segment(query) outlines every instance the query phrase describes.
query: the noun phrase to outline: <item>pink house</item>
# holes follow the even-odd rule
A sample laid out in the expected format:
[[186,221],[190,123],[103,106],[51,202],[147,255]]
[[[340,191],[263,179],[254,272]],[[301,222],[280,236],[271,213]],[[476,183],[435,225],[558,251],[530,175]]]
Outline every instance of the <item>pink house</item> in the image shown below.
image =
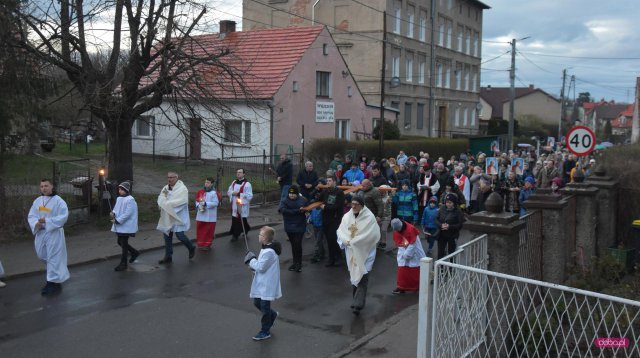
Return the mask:
[[[224,120],[224,133],[220,133],[221,140],[213,140],[205,136],[191,135],[192,143],[185,145],[185,135],[180,135],[177,129],[170,126],[155,125],[156,130],[150,143],[150,131],[143,128],[140,136],[137,130],[139,123],[134,126],[133,152],[149,154],[152,147],[156,154],[178,156],[184,156],[186,151],[192,159],[211,159],[224,157],[262,154],[263,150],[268,154],[278,154],[289,149],[300,150],[304,125],[304,142],[308,144],[317,138],[342,138],[346,140],[355,140],[369,136],[375,123],[380,116],[380,108],[367,105],[329,31],[322,26],[281,28],[236,32],[234,21],[221,21],[221,34],[198,36],[198,42],[209,48],[229,48],[231,55],[222,59],[242,74],[248,96],[227,90],[230,86],[221,85],[217,95],[227,101],[226,106],[232,109]],[[215,81],[222,81],[213,74],[203,73],[204,78],[212,86],[218,86]],[[384,116],[386,120],[396,121],[397,110],[388,108]],[[161,120],[157,113],[150,112],[156,124]],[[198,125],[186,124],[193,129],[199,129]]]

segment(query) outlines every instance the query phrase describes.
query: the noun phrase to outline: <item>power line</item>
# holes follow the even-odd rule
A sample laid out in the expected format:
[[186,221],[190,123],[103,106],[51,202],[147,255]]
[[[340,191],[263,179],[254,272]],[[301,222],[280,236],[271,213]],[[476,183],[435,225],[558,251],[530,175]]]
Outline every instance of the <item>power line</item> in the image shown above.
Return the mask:
[[533,52],[523,52],[530,55],[546,57],[567,58],[573,59],[596,60],[640,60],[640,57],[594,57],[570,56],[556,55],[548,54],[544,54]]
[[506,51],[506,52],[499,55],[495,57],[488,60],[484,61],[480,63],[481,65],[492,61],[500,58],[504,56],[505,55],[510,53],[510,51]]
[[525,60],[539,69],[543,71],[551,74],[555,74],[555,72],[550,71],[544,68],[543,68],[532,61],[527,57],[520,51],[516,51],[516,55],[517,54],[523,57]]

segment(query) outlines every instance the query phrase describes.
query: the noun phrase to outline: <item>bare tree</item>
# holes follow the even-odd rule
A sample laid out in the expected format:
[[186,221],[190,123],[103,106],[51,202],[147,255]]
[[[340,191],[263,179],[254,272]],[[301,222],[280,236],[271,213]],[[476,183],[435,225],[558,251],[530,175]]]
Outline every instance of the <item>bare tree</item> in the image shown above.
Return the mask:
[[225,58],[232,55],[230,49],[203,42],[207,37],[198,35],[211,26],[207,17],[208,5],[204,1],[186,0],[42,0],[25,3],[14,14],[28,31],[22,32],[19,40],[24,49],[43,61],[62,69],[83,97],[86,108],[104,123],[109,144],[108,157],[108,177],[118,180],[131,179],[133,175],[132,162],[132,125],[141,115],[168,102],[174,106],[172,120],[179,129],[186,130],[184,121],[175,120],[177,114],[179,119],[200,118],[203,112],[195,109],[195,105],[209,109],[202,121],[202,133],[213,139],[219,138],[224,118],[228,118],[233,111],[219,97],[220,87],[240,98],[249,98],[250,94],[246,92],[241,71],[225,62]]

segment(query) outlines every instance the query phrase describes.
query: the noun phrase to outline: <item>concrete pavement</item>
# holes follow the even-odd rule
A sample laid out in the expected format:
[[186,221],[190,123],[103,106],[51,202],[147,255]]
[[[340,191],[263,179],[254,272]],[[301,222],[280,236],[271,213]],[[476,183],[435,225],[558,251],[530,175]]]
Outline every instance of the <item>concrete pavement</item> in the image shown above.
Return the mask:
[[[385,321],[378,324],[374,330],[370,333],[351,343],[346,347],[335,347],[339,350],[331,357],[362,357],[374,355],[378,357],[412,357],[416,356],[417,305],[414,305]],[[120,255],[120,249],[117,245],[114,234],[106,229],[102,231],[74,234],[66,237],[69,267],[93,262],[106,260]],[[6,272],[8,286],[1,290],[10,290],[12,278],[44,272],[44,266],[36,257],[31,239],[24,241],[0,244],[0,257]],[[148,224],[141,227],[133,242],[137,250],[146,251],[163,247],[164,243],[161,234],[155,230],[155,225]],[[275,204],[269,204],[251,209],[251,225],[255,228],[269,224],[273,225],[281,223],[282,219]],[[216,230],[216,239],[227,236],[231,218],[225,215],[219,215]],[[187,235],[190,239],[195,239],[195,222]]]

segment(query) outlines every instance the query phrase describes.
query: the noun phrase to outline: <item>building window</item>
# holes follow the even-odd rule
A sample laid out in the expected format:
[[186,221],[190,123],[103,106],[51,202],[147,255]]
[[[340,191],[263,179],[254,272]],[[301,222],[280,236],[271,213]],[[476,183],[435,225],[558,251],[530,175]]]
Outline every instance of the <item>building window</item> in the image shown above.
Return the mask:
[[405,103],[404,112],[404,129],[406,130],[411,128],[411,122],[412,108],[412,104],[410,103]]
[[418,83],[420,84],[424,84],[425,82],[425,69],[426,63],[424,58],[421,58],[419,63],[418,72]]
[[226,120],[224,123],[224,140],[228,143],[247,144],[251,143],[251,121],[233,120]]
[[138,137],[152,137],[152,125],[154,120],[154,116],[140,116],[135,122],[135,135]]
[[454,111],[454,127],[456,127],[456,128],[460,126],[460,108],[458,107],[456,107]]
[[395,1],[394,18],[394,33],[399,34],[401,34],[401,10],[402,2],[400,1]]
[[324,56],[328,55],[328,44],[323,44],[323,55],[326,55]]
[[392,72],[391,76],[394,77],[399,77],[400,75],[400,59],[399,50],[394,49],[392,57]]
[[475,127],[476,117],[476,109],[472,109],[471,112],[471,127]]
[[464,75],[464,89],[465,91],[469,91],[470,79],[470,71],[469,66],[465,66]]
[[350,138],[349,120],[347,119],[337,119],[335,123],[336,127],[336,138],[341,139],[349,140]]
[[353,95],[353,90],[352,86],[348,86],[347,89],[347,93],[348,97],[352,97]]
[[450,64],[446,64],[444,80],[444,87],[446,88],[450,88],[451,69],[451,65]]
[[472,67],[472,77],[471,90],[472,92],[476,92],[478,91],[477,82],[478,76],[477,71],[477,67],[473,66],[475,67]]
[[479,34],[478,32],[474,32],[474,49],[473,53],[475,57],[479,57]]
[[465,107],[463,110],[463,126],[466,127],[467,127],[468,123],[468,108]]
[[420,103],[418,103],[417,106],[417,122],[416,127],[418,130],[423,129],[424,123],[424,109],[425,105]]
[[398,109],[399,109],[399,107],[400,103],[396,101],[392,101],[391,104],[391,108]]
[[450,49],[452,48],[452,30],[453,25],[451,21],[448,21],[447,32],[446,47]]
[[420,21],[419,28],[419,40],[423,42],[427,41],[426,40],[426,34],[427,20],[427,16],[426,12],[421,10],[420,13],[420,18],[419,23]]
[[414,37],[414,25],[415,7],[413,6],[408,6],[407,9],[408,16],[407,19],[407,37],[412,38]]
[[442,87],[443,73],[443,67],[442,63],[437,63],[436,66],[436,77],[435,81],[436,83],[436,87]]
[[464,27],[462,26],[458,26],[457,39],[457,51],[462,52],[463,52],[463,45]]
[[471,54],[471,30],[467,30],[466,35],[466,49],[465,53],[469,55]]
[[316,97],[326,97],[331,98],[331,72],[316,71]]
[[456,66],[455,77],[456,75],[456,89],[458,90],[462,90],[462,86],[463,68],[463,64],[461,63],[457,63]]
[[293,92],[298,92],[299,90],[299,83],[297,81],[293,81]]
[[406,62],[406,81],[408,82],[412,82],[413,78],[413,54],[409,53],[407,53]]
[[439,30],[438,35],[439,33],[438,41],[438,45],[440,46],[444,46],[444,42],[445,28],[444,19],[440,18]]

